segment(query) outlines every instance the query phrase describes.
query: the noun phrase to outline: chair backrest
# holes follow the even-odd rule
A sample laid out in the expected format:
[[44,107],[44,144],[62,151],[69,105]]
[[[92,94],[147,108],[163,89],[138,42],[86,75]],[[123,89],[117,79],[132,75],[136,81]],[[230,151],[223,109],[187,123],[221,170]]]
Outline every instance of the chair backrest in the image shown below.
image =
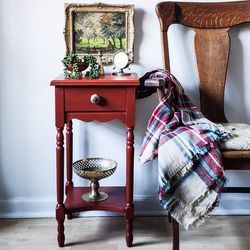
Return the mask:
[[230,39],[228,31],[232,27],[242,23],[250,22],[250,1],[242,1],[238,2],[215,2],[211,3],[185,2],[162,2],[156,5],[156,12],[160,22],[163,57],[163,67],[170,71],[170,64],[167,32],[170,25],[176,23],[194,28],[195,32],[195,37],[194,42],[197,66],[199,78],[200,98],[201,110],[208,119],[217,122],[227,122],[224,111],[224,94],[230,49]]

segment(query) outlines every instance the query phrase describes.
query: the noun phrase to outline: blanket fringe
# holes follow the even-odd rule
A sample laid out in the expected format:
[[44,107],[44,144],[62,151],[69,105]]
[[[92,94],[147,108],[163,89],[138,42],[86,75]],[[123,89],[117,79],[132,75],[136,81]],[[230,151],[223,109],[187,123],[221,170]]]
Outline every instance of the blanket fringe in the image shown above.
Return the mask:
[[[220,199],[220,195],[216,193],[216,195],[212,195],[211,191],[210,189],[206,189],[202,195],[193,201],[189,204],[184,204],[180,199],[176,198],[171,202],[167,204],[171,206],[170,207],[162,204],[164,208],[168,211],[170,211],[170,215],[179,223],[186,226],[184,226],[185,230],[194,229],[198,229],[199,226],[202,225],[209,216],[209,213],[214,210],[214,209],[217,205],[218,204]],[[209,197],[210,196],[211,196],[211,200],[210,198],[206,203],[206,205],[201,212],[197,212],[195,208],[195,207],[199,207],[199,204],[205,199]],[[189,222],[183,223],[184,220],[187,215],[189,215]],[[173,207],[172,209],[170,208]]]

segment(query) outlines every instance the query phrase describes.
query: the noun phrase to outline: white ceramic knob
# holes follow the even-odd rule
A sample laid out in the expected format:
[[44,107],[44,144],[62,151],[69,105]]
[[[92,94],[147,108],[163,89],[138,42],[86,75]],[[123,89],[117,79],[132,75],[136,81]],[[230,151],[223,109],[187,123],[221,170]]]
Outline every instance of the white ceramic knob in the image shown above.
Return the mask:
[[90,99],[91,103],[95,104],[99,104],[101,100],[101,97],[96,94],[92,94],[94,95],[91,95]]

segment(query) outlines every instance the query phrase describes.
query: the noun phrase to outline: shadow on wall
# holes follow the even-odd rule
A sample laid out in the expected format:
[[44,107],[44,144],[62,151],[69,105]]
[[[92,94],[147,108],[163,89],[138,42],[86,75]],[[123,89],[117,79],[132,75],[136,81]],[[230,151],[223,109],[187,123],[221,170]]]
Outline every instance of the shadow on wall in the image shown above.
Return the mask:
[[135,22],[135,33],[134,50],[134,62],[135,64],[139,64],[140,59],[139,56],[140,46],[142,43],[143,33],[142,26],[143,20],[145,13],[142,9],[135,9],[134,24]]
[[[5,87],[2,85],[4,85],[2,81],[0,84],[0,217],[4,214],[11,210],[9,210],[9,207],[6,202],[5,202],[8,197],[8,192],[6,188],[6,183],[4,177],[5,176],[3,170],[7,171],[8,168],[4,168],[3,163],[3,148],[7,145],[3,145],[3,136],[4,138],[3,131],[3,123],[4,119],[3,103],[2,103],[4,99],[2,95],[3,95],[4,92],[2,88]],[[4,74],[4,67],[0,67],[0,76],[3,76]],[[1,60],[3,60],[0,57],[0,64],[3,65]]]
[[[3,213],[1,204],[2,202],[1,200],[5,199],[7,194],[6,193],[4,182],[3,173],[3,146],[2,144],[3,140],[0,140],[0,191],[1,189],[0,196],[0,217],[2,213],[2,211]],[[0,86],[0,138],[2,138],[3,134],[2,136],[3,130],[2,126],[3,116],[3,106],[2,104],[3,100],[2,96],[3,94],[2,87],[3,89],[3,84],[1,81]],[[3,71],[3,67],[0,67],[0,75],[1,77],[4,72]],[[0,63],[2,66],[2,57],[0,57]]]
[[[3,213],[4,214],[8,213],[8,211],[10,212],[9,207],[7,202],[6,204],[6,200],[8,197],[8,192],[6,188],[3,170],[3,150],[4,145],[2,145],[2,141],[4,140],[0,140],[0,219]],[[3,129],[2,128],[2,123],[0,122],[0,138],[3,138],[2,133]],[[3,117],[1,109],[0,110],[0,117]],[[2,119],[0,119],[0,121],[2,121],[4,120]],[[6,170],[8,169],[6,168],[5,168]],[[1,106],[2,108],[2,105]]]
[[135,194],[143,194],[145,195],[139,199],[148,199],[148,196],[156,196],[157,186],[157,182],[158,178],[157,176],[158,170],[157,163],[158,163],[157,159],[149,162],[142,165],[139,160],[139,156],[144,137],[148,122],[150,118],[153,111],[158,103],[158,99],[156,94],[153,94],[152,96],[142,99],[136,101],[136,110],[135,133],[135,170],[134,168],[135,176],[135,182],[140,184],[135,186]]

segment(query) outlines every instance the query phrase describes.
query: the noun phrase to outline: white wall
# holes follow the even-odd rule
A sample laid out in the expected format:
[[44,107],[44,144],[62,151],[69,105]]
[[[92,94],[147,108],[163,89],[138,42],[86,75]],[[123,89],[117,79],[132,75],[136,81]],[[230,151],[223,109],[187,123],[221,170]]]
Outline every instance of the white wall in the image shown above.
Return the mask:
[[[65,52],[65,46],[63,34],[64,24],[64,1],[56,0],[33,1],[29,0],[0,0],[0,7],[0,176],[0,217],[12,217],[53,216],[55,203],[55,139],[54,116],[54,88],[49,86],[50,81],[62,73],[63,66],[60,62]],[[76,121],[74,125],[75,139],[74,159],[90,156],[110,157],[116,160],[119,165],[117,172],[110,178],[101,182],[101,185],[124,185],[125,137],[124,125],[117,121],[105,123],[83,123]],[[231,121],[241,118],[243,122],[250,122],[249,97],[250,87],[246,85],[250,80],[249,69],[250,48],[248,44],[250,36],[250,27],[244,24],[242,32],[237,29],[232,33],[232,49],[237,50],[231,54],[229,80],[226,102],[227,113]],[[146,125],[152,111],[157,103],[156,95],[136,102],[135,155],[135,199],[137,212],[142,214],[163,213],[157,202],[155,191],[157,184],[157,167],[156,162],[141,166],[138,160],[138,156]],[[154,8],[158,0],[119,1],[121,3],[134,3],[136,8],[135,17],[135,61],[130,70],[136,72],[141,76],[147,71],[162,66],[161,57],[159,27]],[[195,75],[195,63],[191,55],[193,34],[192,30],[175,26],[171,27],[172,66],[173,72],[182,83],[187,92],[197,102],[198,98],[197,79]],[[235,196],[230,195],[224,199],[221,208],[217,213],[249,213],[250,197],[241,195],[237,200],[242,206],[240,210],[233,206],[231,201]],[[236,184],[247,183],[247,175],[230,175],[230,179]],[[89,184],[75,176],[75,184]],[[114,0],[105,1],[105,3],[118,3]],[[105,67],[106,72],[110,72],[111,68]],[[239,81],[243,82],[243,86],[238,86]],[[231,94],[237,95],[232,99]],[[239,73],[238,79],[235,73]]]

